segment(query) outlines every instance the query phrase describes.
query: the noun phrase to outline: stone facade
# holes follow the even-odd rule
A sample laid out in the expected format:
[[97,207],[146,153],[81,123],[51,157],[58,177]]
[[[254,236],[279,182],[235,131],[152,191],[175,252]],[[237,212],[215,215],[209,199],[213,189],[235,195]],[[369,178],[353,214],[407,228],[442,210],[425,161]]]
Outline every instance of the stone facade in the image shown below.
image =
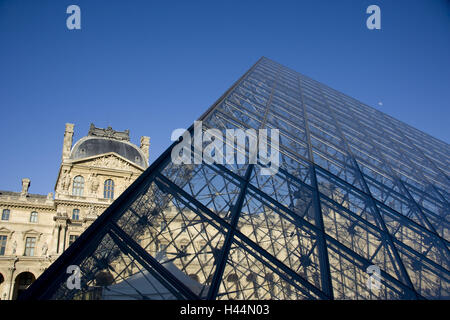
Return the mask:
[[74,124],[66,124],[63,141],[62,160],[53,193],[46,195],[30,194],[29,190],[31,183],[30,179],[22,179],[22,192],[0,191],[0,300],[14,299],[48,267],[147,167],[150,142],[149,137],[141,137],[140,147],[129,142],[129,131],[119,132],[111,128],[103,129],[91,125],[88,135],[73,145]]

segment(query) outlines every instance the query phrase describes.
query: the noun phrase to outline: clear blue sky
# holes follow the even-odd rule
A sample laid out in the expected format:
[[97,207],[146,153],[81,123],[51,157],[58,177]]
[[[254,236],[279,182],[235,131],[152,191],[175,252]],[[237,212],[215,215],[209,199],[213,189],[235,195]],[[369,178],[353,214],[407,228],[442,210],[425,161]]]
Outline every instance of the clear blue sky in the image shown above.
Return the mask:
[[[188,126],[260,57],[265,56],[330,86],[448,143],[450,139],[450,4],[448,0],[403,1],[347,0],[315,1],[211,0],[158,1],[42,0],[0,0],[0,190],[19,191],[21,177],[31,178],[31,193],[52,193],[60,162],[65,122],[75,123],[75,140],[86,135],[91,122],[100,127],[111,126],[117,130],[130,129],[132,142],[138,144],[141,135],[151,136],[151,162],[169,145],[172,129]],[[66,7],[75,3],[81,7],[81,30],[70,31],[66,27]],[[375,3],[381,7],[381,30],[370,31],[366,27],[366,7]]]

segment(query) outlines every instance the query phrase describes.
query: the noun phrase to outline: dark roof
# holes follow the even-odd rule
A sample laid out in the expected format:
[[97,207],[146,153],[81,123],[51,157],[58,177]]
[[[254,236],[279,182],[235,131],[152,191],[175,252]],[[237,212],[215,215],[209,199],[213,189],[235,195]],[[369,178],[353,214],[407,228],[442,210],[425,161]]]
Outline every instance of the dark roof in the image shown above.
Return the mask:
[[120,141],[118,140],[92,136],[89,136],[82,139],[76,143],[71,153],[70,159],[80,159],[110,152],[114,152],[136,164],[140,166],[145,168],[147,165],[142,153],[137,147],[125,141]]

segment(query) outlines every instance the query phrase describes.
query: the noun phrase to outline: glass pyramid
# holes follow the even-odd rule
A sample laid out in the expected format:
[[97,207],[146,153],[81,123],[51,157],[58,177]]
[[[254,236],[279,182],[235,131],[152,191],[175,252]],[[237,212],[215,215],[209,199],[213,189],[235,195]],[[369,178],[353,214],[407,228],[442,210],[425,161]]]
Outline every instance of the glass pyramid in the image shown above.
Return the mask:
[[[322,84],[263,57],[244,74],[199,120],[203,121],[203,131],[214,128],[223,133],[228,129],[279,129],[279,145],[270,141],[271,153],[278,152],[279,166],[274,174],[263,174],[262,170],[270,164],[261,156],[256,163],[210,162],[175,164],[172,153],[181,141],[196,143],[194,125],[187,130],[193,136],[184,135],[158,158],[60,257],[27,291],[21,299],[351,299],[450,299],[449,226],[449,145]],[[69,266],[79,266],[79,287],[75,286],[74,274],[68,271]],[[234,151],[248,154],[250,142],[249,137],[244,149],[233,143]]]

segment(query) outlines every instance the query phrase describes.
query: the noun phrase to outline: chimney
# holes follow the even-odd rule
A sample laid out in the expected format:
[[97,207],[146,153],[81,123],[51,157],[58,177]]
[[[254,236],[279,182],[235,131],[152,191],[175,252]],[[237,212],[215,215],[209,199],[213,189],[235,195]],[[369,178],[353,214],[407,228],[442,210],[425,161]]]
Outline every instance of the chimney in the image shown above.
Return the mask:
[[73,141],[74,125],[75,124],[67,123],[66,122],[65,129],[63,147],[62,158],[63,160],[69,158],[72,145]]
[[149,150],[150,142],[150,138],[146,136],[142,136],[140,142],[141,143],[140,146],[141,151],[143,152],[146,158],[146,159],[148,163],[149,155]]
[[30,185],[30,179],[26,178],[23,178],[22,181],[22,189],[21,194],[22,196],[26,196],[28,194],[28,190]]

